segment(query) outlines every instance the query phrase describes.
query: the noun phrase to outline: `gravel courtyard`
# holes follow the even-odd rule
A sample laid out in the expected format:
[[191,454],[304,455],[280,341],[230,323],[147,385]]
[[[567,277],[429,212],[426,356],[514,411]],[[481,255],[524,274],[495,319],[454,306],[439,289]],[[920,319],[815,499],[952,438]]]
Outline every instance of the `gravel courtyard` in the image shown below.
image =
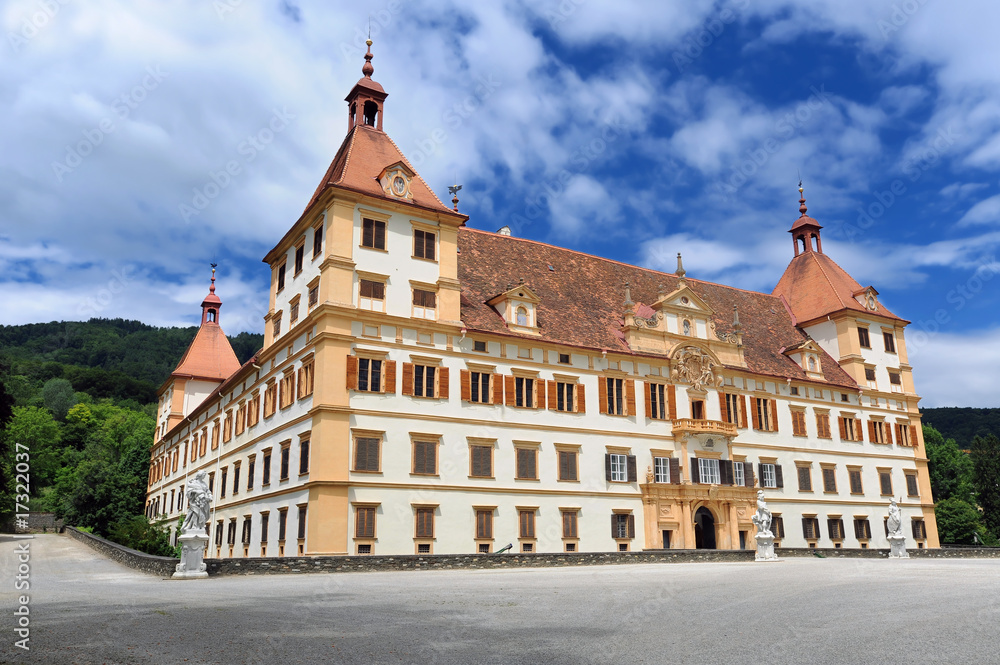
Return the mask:
[[[1,663],[155,664],[442,663],[466,665],[476,663],[853,663],[1000,663],[1000,560],[954,560],[790,559],[771,564],[725,563],[632,565],[573,568],[326,574],[214,578],[201,581],[166,581],[117,565],[68,537],[44,535],[31,540],[30,592],[14,590],[17,561],[11,536],[0,537],[0,562],[4,575]],[[30,653],[14,647],[15,610],[21,594],[30,595]]]

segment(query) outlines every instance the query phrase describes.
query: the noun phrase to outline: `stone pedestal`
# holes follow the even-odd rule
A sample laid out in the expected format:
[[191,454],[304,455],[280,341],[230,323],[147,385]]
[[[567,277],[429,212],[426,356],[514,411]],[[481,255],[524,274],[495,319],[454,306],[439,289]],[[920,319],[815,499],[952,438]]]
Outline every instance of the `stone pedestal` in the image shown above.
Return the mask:
[[898,536],[890,535],[888,538],[890,545],[890,549],[889,558],[909,558],[905,544],[905,536],[899,535]]
[[171,578],[178,579],[208,578],[207,567],[203,560],[204,550],[210,536],[203,533],[189,533],[182,535],[178,538],[182,548],[181,560]]
[[755,537],[757,550],[756,550],[755,561],[777,561],[778,559],[774,551],[774,537],[770,534],[757,534]]

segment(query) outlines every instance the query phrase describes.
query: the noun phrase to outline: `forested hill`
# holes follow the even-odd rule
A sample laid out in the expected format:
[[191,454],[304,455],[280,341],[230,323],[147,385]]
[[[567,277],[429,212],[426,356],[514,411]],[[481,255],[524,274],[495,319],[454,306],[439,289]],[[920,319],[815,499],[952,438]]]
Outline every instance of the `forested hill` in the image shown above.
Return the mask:
[[954,439],[960,448],[964,450],[969,450],[974,436],[984,436],[991,433],[1000,435],[1000,408],[943,407],[921,409],[923,424],[932,426],[942,434],[945,439]]
[[[18,403],[27,403],[29,395],[37,395],[47,380],[62,377],[71,383],[74,391],[86,393],[97,399],[133,400],[140,405],[156,401],[156,391],[176,366],[197,331],[197,327],[177,328],[159,328],[136,321],[120,319],[92,319],[85,322],[57,322],[0,327],[0,356],[5,356],[10,366],[7,390],[12,393]],[[263,336],[259,334],[242,333],[228,337],[241,364],[249,359],[263,344]]]

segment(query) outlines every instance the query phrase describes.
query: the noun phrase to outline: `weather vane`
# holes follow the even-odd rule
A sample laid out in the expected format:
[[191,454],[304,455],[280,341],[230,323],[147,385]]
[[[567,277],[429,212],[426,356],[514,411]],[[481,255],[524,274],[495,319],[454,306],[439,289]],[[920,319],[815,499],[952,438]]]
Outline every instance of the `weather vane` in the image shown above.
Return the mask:
[[462,188],[462,185],[456,184],[448,187],[449,192],[453,195],[452,201],[453,205],[453,210],[458,211],[458,204],[459,200],[457,194]]

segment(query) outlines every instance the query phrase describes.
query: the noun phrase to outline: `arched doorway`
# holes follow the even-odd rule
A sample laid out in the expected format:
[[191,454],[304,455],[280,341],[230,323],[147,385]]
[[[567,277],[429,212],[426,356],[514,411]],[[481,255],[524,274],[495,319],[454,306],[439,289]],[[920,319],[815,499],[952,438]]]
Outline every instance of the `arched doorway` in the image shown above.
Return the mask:
[[695,525],[695,537],[697,549],[716,549],[716,538],[715,521],[713,515],[707,508],[703,506],[696,511],[694,519]]

